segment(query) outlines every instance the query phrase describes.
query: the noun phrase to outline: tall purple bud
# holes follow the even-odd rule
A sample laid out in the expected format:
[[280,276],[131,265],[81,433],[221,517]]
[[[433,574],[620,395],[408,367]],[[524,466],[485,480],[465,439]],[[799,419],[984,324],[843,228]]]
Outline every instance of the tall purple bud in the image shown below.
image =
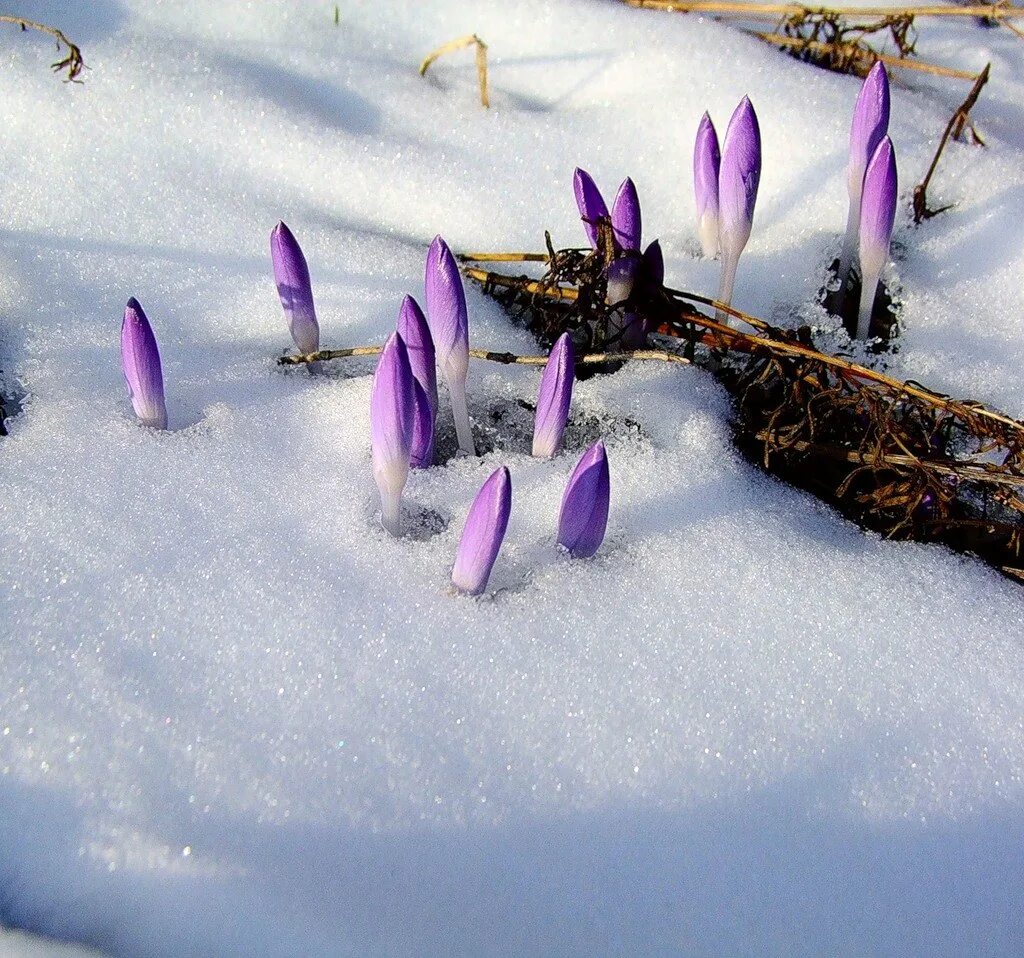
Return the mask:
[[890,139],[886,135],[880,142],[867,167],[861,199],[859,249],[862,280],[862,287],[856,338],[866,339],[869,333],[875,296],[882,271],[888,259],[897,201],[897,174],[894,150]]
[[401,304],[397,326],[397,330],[405,342],[413,375],[424,391],[431,405],[432,412],[436,415],[438,401],[435,348],[428,324],[420,307],[412,296],[406,295]]
[[436,352],[436,359],[449,390],[460,450],[469,455],[476,455],[466,400],[466,381],[468,370],[468,314],[462,278],[454,257],[443,239],[438,234],[432,242],[427,254],[425,274],[425,285],[427,317]]
[[598,245],[598,239],[599,233],[597,224],[600,219],[609,215],[607,206],[591,175],[581,168],[576,168],[573,181],[574,191],[577,205],[591,246],[596,249]]
[[607,268],[606,302],[613,310],[609,315],[608,330],[610,339],[617,340],[624,349],[630,350],[640,348],[646,341],[647,332],[643,321],[635,311],[626,305],[633,292],[640,269],[641,260],[634,256],[622,256],[611,263]]
[[560,451],[570,405],[574,381],[575,352],[568,333],[563,333],[554,344],[541,379],[536,411],[532,450],[533,457],[548,458],[553,457]]
[[589,448],[580,459],[569,480],[563,496],[559,518],[558,543],[576,558],[587,558],[594,555],[602,543],[606,530],[610,499],[610,479],[608,462],[604,444],[599,441]]
[[167,419],[161,361],[156,340],[149,322],[141,306],[134,297],[128,301],[124,314],[121,333],[121,349],[122,367],[132,405],[139,420],[145,425],[160,429],[167,429]]
[[381,519],[383,527],[394,536],[401,535],[401,496],[408,477],[414,432],[415,400],[415,381],[412,375],[405,343],[398,333],[393,333],[382,350],[372,384],[370,417],[373,472],[381,497]]
[[421,384],[414,378],[413,382],[414,402],[414,419],[410,457],[411,468],[428,468],[434,464],[435,452],[435,410]]
[[479,491],[469,511],[457,552],[452,574],[453,585],[464,594],[478,595],[484,592],[492,569],[506,531],[511,509],[511,484],[509,470],[502,466],[488,478]]
[[844,244],[840,258],[839,276],[841,288],[845,287],[851,266],[858,249],[862,191],[867,167],[882,139],[887,133],[890,116],[890,94],[888,76],[884,65],[880,60],[871,69],[863,84],[857,99],[850,133],[847,181],[850,204]]
[[[719,178],[719,238],[722,261],[721,277],[718,300],[729,306],[731,302],[739,258],[750,236],[761,170],[761,142],[757,116],[748,97],[744,97],[731,117],[727,130],[722,154]],[[728,322],[724,313],[719,312],[717,317],[720,322]]]
[[627,177],[620,186],[614,201],[611,213],[611,220],[614,239],[620,248],[627,251],[639,251],[641,238],[641,215],[639,202],[635,186],[631,178]]
[[665,271],[663,254],[660,241],[656,239],[649,244],[642,256],[644,271],[647,282],[656,289],[663,286]]
[[705,112],[699,124],[695,143],[693,160],[694,184],[697,213],[698,234],[705,257],[713,258],[719,251],[719,176],[721,157],[717,133],[709,114]]
[[303,252],[291,231],[283,222],[279,222],[271,233],[271,253],[276,284],[292,337],[301,354],[315,353],[319,348],[319,328],[315,313],[309,271]]

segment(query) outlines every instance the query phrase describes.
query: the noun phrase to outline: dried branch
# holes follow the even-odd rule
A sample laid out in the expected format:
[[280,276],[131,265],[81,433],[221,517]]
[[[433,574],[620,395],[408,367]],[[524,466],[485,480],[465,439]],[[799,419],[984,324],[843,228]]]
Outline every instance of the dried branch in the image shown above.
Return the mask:
[[62,45],[67,49],[67,56],[50,65],[55,72],[67,71],[66,82],[82,82],[78,78],[85,66],[80,49],[61,30],[41,23],[10,15],[0,14],[0,23],[9,23],[19,26],[23,32],[30,29],[51,35],[57,42],[58,53]]
[[[690,364],[690,360],[679,354],[664,350],[635,350],[631,351],[594,353],[576,357],[576,364],[596,365],[634,360]],[[279,365],[300,365],[329,360],[362,356],[375,356],[381,354],[382,346],[367,346],[322,350],[309,354],[281,356],[277,361]],[[548,361],[548,355],[520,355],[507,352],[477,349],[470,349],[469,354],[470,358],[507,365],[515,364],[535,366],[545,366]]]
[[[926,192],[937,167],[940,157],[947,142],[951,138],[958,139],[969,122],[969,114],[989,78],[990,64],[987,64],[975,80],[973,87],[964,101],[956,110],[948,122],[924,179],[913,190],[913,209],[915,223],[919,223],[924,219],[928,219],[950,208],[949,205],[933,210],[928,207]],[[983,141],[971,125],[972,134],[976,144],[984,145]]]
[[476,45],[476,60],[481,102],[486,109],[490,106],[488,89],[487,66],[487,45],[477,34],[471,34],[448,42],[437,48],[424,59],[419,68],[419,72],[421,76],[425,75],[428,68],[440,57],[447,54],[472,45]]
[[683,0],[619,0],[632,7],[683,13],[700,13],[754,19],[775,19],[779,17],[801,17],[820,14],[847,17],[888,17],[894,15],[916,17],[980,17],[995,20],[1003,20],[1024,17],[1024,7],[1004,3],[964,6],[930,5],[895,7],[855,7],[843,8],[809,7],[797,4],[766,4],[736,0],[694,0],[690,3]]

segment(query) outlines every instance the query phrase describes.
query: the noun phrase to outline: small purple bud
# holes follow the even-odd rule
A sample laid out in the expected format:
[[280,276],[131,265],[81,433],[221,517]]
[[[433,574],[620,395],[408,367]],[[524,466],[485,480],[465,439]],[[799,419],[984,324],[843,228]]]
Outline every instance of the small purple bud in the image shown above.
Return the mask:
[[427,317],[435,348],[437,361],[449,389],[460,449],[468,455],[476,455],[466,401],[466,381],[468,370],[468,314],[462,278],[454,257],[443,239],[438,234],[431,244],[426,258],[425,285]]
[[276,284],[293,340],[302,354],[314,353],[319,350],[319,328],[315,313],[309,271],[305,257],[293,234],[283,222],[279,222],[271,233],[271,252]]
[[121,347],[122,367],[132,405],[139,420],[145,425],[160,429],[167,429],[167,419],[161,361],[156,340],[149,322],[141,306],[134,297],[128,301],[124,314],[121,335]]
[[398,333],[393,333],[384,346],[375,373],[372,386],[370,415],[372,459],[374,476],[380,492],[382,508],[382,525],[391,534],[397,536],[401,534],[401,496],[408,477],[413,440],[415,405],[415,381],[412,375],[405,343]]
[[406,344],[413,376],[423,389],[431,404],[432,411],[436,414],[438,402],[435,350],[429,327],[423,313],[413,296],[406,295],[401,304],[397,326],[397,330]]
[[505,467],[500,467],[488,478],[479,491],[469,511],[458,548],[452,574],[453,585],[460,591],[469,595],[478,595],[484,592],[494,563],[506,532],[511,509],[511,484],[509,470]]
[[553,457],[560,451],[570,405],[574,381],[575,352],[568,333],[563,333],[556,342],[551,351],[541,379],[536,411],[532,450],[533,457],[548,458]]
[[576,558],[587,558],[594,555],[602,543],[606,531],[610,498],[610,479],[608,462],[604,444],[599,441],[589,448],[580,459],[568,482],[563,496],[559,518],[558,543]]
[[880,60],[871,69],[860,90],[854,112],[850,133],[847,175],[850,202],[846,235],[840,261],[840,280],[844,286],[859,241],[859,232],[861,196],[866,169],[882,138],[887,133],[890,116],[890,93],[888,77],[884,64]]
[[[745,96],[734,112],[728,126],[722,153],[719,180],[719,244],[722,255],[722,269],[718,299],[727,305],[731,303],[738,261],[750,235],[761,170],[761,146],[758,120],[749,98]],[[725,315],[720,313],[717,317],[720,321],[727,321]]]
[[413,378],[414,394],[414,420],[410,458],[411,468],[428,468],[434,464],[435,452],[435,410],[421,384]]
[[656,289],[664,285],[665,271],[663,253],[660,245],[660,241],[656,239],[644,251],[642,259],[647,282]]
[[614,238],[621,249],[628,251],[639,251],[641,236],[641,215],[639,202],[635,186],[631,178],[627,177],[621,184],[614,201],[611,213],[611,220]]
[[607,206],[598,188],[589,173],[580,168],[575,168],[573,185],[577,204],[591,246],[596,249],[598,244],[598,220],[609,215]]
[[705,112],[698,127],[693,158],[695,195],[696,201],[699,239],[705,256],[712,259],[717,253],[719,248],[719,174],[721,157],[717,133],[709,114]]
[[863,339],[868,336],[874,300],[882,270],[888,259],[897,201],[897,174],[894,150],[890,139],[886,135],[880,142],[867,168],[861,200],[859,251],[862,279],[862,292],[856,337]]

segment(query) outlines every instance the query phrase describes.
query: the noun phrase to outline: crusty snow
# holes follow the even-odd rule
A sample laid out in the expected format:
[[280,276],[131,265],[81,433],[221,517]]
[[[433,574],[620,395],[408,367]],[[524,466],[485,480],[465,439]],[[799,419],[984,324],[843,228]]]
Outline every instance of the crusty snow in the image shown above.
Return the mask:
[[[718,264],[698,258],[689,151],[703,109],[723,128],[745,92],[760,114],[765,163],[753,235],[740,266],[735,305],[783,325],[832,323],[814,301],[846,222],[845,139],[859,81],[803,65],[713,20],[629,9],[607,0],[441,0],[421,4],[344,0],[337,28],[331,3],[302,0],[19,0],[11,10],[61,25],[82,46],[89,69],[80,87],[52,77],[49,40],[7,28],[0,36],[0,371],[22,407],[0,444],[0,923],[98,948],[110,956],[569,955],[1014,955],[1024,935],[1024,590],[978,562],[936,547],[882,541],[745,462],[730,443],[730,399],[705,370],[642,364],[576,385],[567,452],[549,463],[529,458],[529,413],[538,371],[473,364],[469,403],[483,454],[412,475],[407,496],[416,533],[397,542],[379,530],[367,439],[371,361],[336,361],[320,375],[273,365],[289,343],[269,264],[269,230],[284,218],[307,251],[325,346],[382,343],[406,291],[420,296],[425,248],[439,231],[455,250],[521,250],[584,242],[570,187],[574,166],[586,166],[609,196],[627,174],[640,190],[646,239],[661,237],[670,285],[713,294]],[[962,69],[994,68],[974,115],[989,148],[951,143],[934,181],[932,203],[955,208],[915,229],[908,197],[968,83],[895,75],[892,130],[902,183],[894,262],[885,276],[901,304],[903,332],[890,371],[1024,416],[1024,40],[971,22],[921,22],[920,55]],[[512,470],[513,515],[487,598],[450,596],[447,577],[468,503],[499,464]],[[569,562],[553,548],[559,497],[578,454],[599,436],[607,442],[613,488],[608,540],[593,562]],[[172,431],[157,434],[134,423],[118,365],[121,311],[134,294],[148,311],[162,350]],[[472,345],[533,353],[537,344],[476,288],[468,289]],[[475,30],[490,44],[492,109],[480,108],[470,50],[443,58],[421,79],[417,63],[440,42]]]

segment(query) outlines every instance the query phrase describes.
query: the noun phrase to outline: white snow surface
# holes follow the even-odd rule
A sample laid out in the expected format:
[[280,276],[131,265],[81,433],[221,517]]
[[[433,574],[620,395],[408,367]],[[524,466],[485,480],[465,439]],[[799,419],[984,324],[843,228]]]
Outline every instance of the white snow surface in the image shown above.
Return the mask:
[[[338,361],[317,376],[273,364],[289,344],[269,265],[269,230],[283,218],[305,246],[326,346],[382,343],[405,291],[420,296],[425,248],[439,231],[454,249],[520,250],[584,242],[570,187],[575,165],[590,169],[609,197],[627,174],[640,189],[646,239],[662,238],[670,286],[714,293],[718,264],[697,258],[690,153],[700,113],[710,108],[720,132],[744,92],[760,114],[765,163],[752,240],[741,262],[735,304],[783,325],[832,322],[813,302],[846,222],[845,144],[858,81],[800,64],[721,23],[594,0],[397,3],[344,0],[336,28],[331,3],[259,0],[19,0],[17,12],[59,24],[82,45],[89,69],[80,87],[53,78],[48,40],[8,29],[0,37],[3,192],[0,225],[0,371],[24,395],[0,454],[0,923],[95,947],[112,956],[559,955],[997,955],[1018,953],[1024,932],[1024,592],[983,565],[940,548],[881,541],[745,462],[730,443],[730,399],[707,371],[641,364],[576,385],[568,451],[549,463],[531,460],[520,400],[535,398],[537,371],[473,364],[470,407],[485,453],[412,474],[408,505],[444,529],[395,541],[378,529],[368,441],[369,361]],[[931,199],[954,209],[914,229],[908,197],[968,84],[916,75],[894,76],[892,129],[902,182],[894,261],[887,273],[904,311],[893,373],[1024,416],[1024,42],[1006,30],[924,20],[918,49],[926,59],[994,74],[974,113],[988,149],[953,142],[940,163]],[[501,463],[512,471],[513,515],[487,598],[450,596],[447,579],[462,521],[480,483]],[[614,486],[608,540],[593,562],[567,562],[553,549],[558,502],[577,455],[603,434]],[[157,434],[134,423],[119,368],[120,313],[132,294],[147,308],[163,354],[172,431]],[[537,344],[476,288],[468,289],[473,345],[533,353]],[[492,109],[479,107],[472,52],[449,55],[419,78],[418,61],[438,43],[475,30],[490,44]]]

